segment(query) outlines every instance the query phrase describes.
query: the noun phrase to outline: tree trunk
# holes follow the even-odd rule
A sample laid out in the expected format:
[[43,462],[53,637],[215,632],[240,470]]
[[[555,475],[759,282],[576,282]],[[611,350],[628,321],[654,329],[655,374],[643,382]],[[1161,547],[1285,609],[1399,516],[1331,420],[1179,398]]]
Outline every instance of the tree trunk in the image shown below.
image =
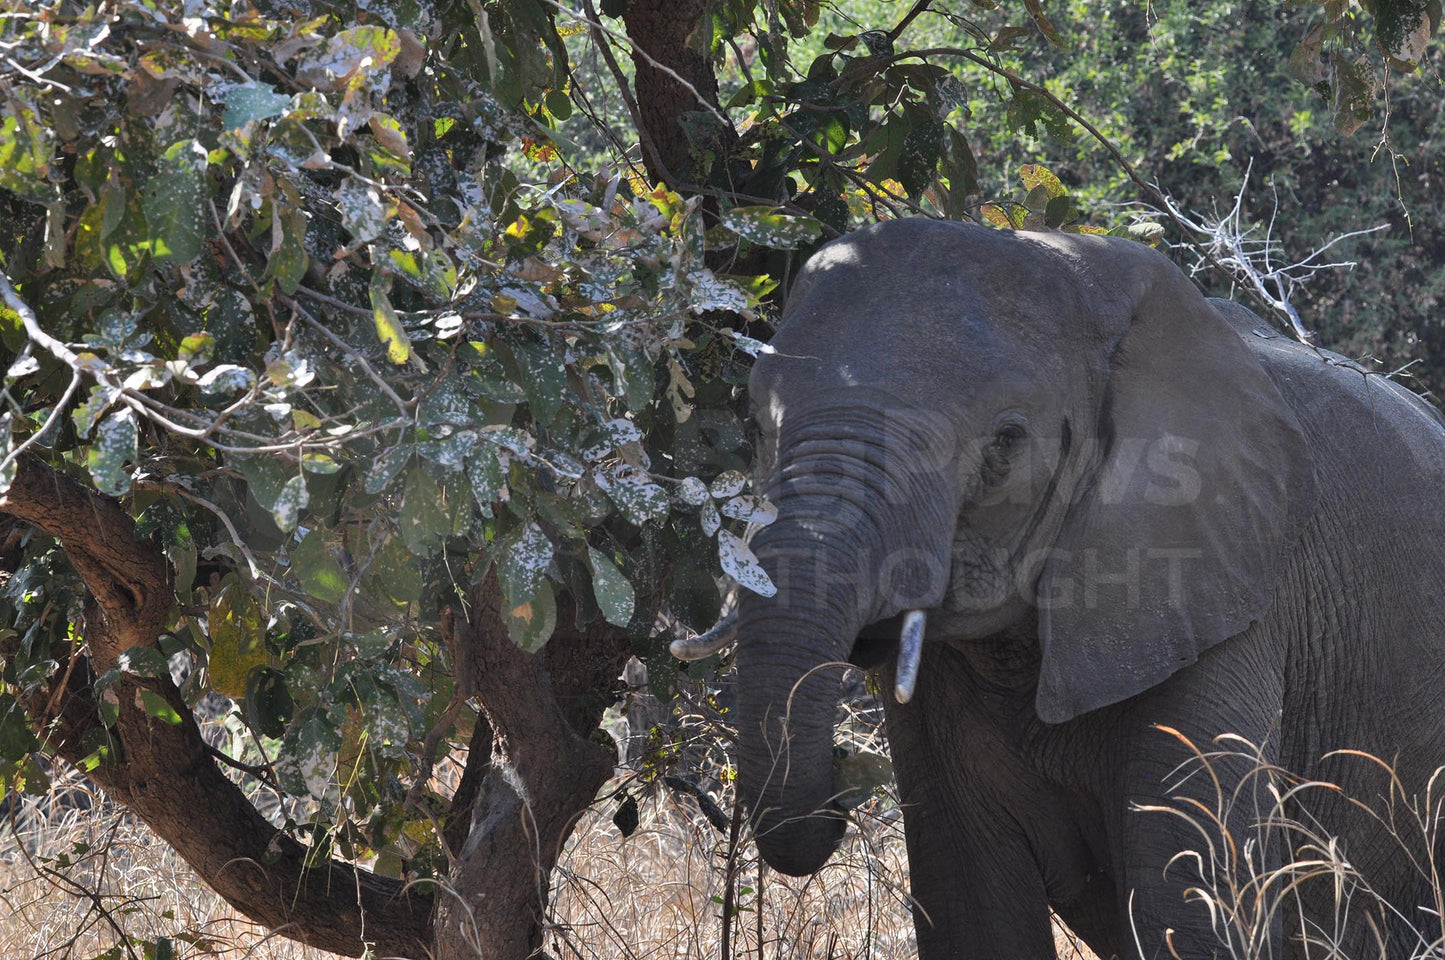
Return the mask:
[[[732,124],[720,120],[717,81],[706,49],[690,41],[706,16],[712,16],[706,0],[629,0],[623,17],[629,38],[634,44],[635,86],[645,164],[651,177],[678,190],[708,183],[715,162],[726,163],[739,139]],[[694,144],[685,125],[689,125],[701,142]]]
[[577,818],[612,774],[614,761],[607,750],[586,738],[596,727],[609,698],[597,695],[615,680],[629,651],[624,631],[601,624],[579,631],[571,611],[560,611],[558,628],[541,655],[525,654],[507,636],[495,574],[472,589],[470,621],[461,626],[461,648],[470,653],[480,701],[492,735],[490,757],[476,741],[468,765],[469,776],[477,764],[487,764],[470,815],[470,829],[455,856],[447,887],[438,900],[435,948],[436,960],[524,960],[539,954],[551,872]]

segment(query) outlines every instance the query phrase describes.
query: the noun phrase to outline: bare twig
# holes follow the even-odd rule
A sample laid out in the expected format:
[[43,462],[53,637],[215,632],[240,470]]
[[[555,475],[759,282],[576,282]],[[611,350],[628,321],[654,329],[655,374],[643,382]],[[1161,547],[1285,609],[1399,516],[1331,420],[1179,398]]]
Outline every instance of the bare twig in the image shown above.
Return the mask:
[[[315,332],[357,363],[366,375],[397,408],[403,421],[409,421],[412,416],[410,407],[376,371],[361,354],[322,324],[304,308],[292,298],[282,295],[279,300],[289,307]],[[298,288],[298,292],[304,291],[306,295],[327,302],[342,303],[316,291],[304,288]]]
[[1332,238],[1301,260],[1290,263],[1279,263],[1283,247],[1274,232],[1274,217],[1278,209],[1278,202],[1262,237],[1256,235],[1259,229],[1244,223],[1244,200],[1252,171],[1251,159],[1233,205],[1224,216],[1213,219],[1196,217],[1181,210],[1175,202],[1160,190],[1158,194],[1163,211],[1196,238],[1195,247],[1201,257],[1190,273],[1197,274],[1207,263],[1228,273],[1271,309],[1283,315],[1292,334],[1303,343],[1312,344],[1313,338],[1291,301],[1292,294],[1320,271],[1355,266],[1353,261],[1320,262],[1321,255],[1343,241],[1389,229],[1389,224],[1348,232]]

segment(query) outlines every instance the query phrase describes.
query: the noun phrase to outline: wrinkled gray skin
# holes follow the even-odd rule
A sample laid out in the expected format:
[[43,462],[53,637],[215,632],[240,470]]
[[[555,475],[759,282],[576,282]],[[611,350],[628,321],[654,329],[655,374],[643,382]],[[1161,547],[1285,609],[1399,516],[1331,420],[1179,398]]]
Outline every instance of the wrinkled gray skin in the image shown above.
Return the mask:
[[[1219,809],[1215,779],[1175,768],[1192,757],[1181,736],[1208,752],[1222,733],[1263,745],[1263,758],[1303,776],[1327,778],[1382,809],[1391,789],[1376,764],[1324,753],[1350,747],[1394,760],[1406,792],[1418,792],[1445,755],[1445,528],[1445,427],[1435,411],[1393,383],[1279,336],[1243,307],[1205,299],[1162,255],[1130,241],[907,219],[868,228],[827,245],[803,269],[771,353],[757,361],[750,387],[764,477],[780,516],[752,542],[780,592],[742,598],[738,640],[740,775],[764,859],[783,873],[806,874],[824,865],[844,831],[833,802],[832,727],[843,660],[879,665],[890,686],[901,613],[925,608],[929,618],[917,694],[909,704],[887,703],[887,727],[903,802],[921,958],[1051,958],[1050,905],[1103,957],[1166,956],[1164,928],[1181,958],[1212,956],[1220,947],[1206,911],[1183,892],[1199,880],[1194,861],[1165,865],[1180,850],[1230,849],[1175,815],[1130,809],[1187,796]],[[1342,837],[1350,866],[1431,937],[1419,876],[1377,825],[1330,790],[1308,789],[1286,811]],[[1280,865],[1279,830],[1266,837],[1251,826],[1270,802],[1249,763],[1222,757],[1212,763],[1237,848],[1268,868]],[[1373,911],[1391,958],[1409,956],[1416,939],[1399,918],[1380,919],[1361,894],[1337,921],[1330,879],[1299,888],[1312,931],[1362,947]],[[1301,918],[1288,897],[1261,956],[1300,956]],[[1410,850],[1429,866],[1417,831]]]

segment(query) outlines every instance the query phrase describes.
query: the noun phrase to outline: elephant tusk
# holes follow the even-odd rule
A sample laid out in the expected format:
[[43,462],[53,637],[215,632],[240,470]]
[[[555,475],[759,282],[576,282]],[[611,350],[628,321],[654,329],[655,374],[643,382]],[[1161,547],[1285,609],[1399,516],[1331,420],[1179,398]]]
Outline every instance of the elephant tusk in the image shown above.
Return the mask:
[[674,639],[670,645],[670,651],[675,658],[687,661],[701,660],[720,651],[734,642],[738,632],[738,619],[735,611],[720,619],[715,626],[706,632],[691,637]]
[[898,703],[907,703],[912,699],[917,679],[921,657],[924,633],[926,624],[926,613],[921,610],[912,610],[905,615],[901,632],[899,657],[896,674],[895,697]]

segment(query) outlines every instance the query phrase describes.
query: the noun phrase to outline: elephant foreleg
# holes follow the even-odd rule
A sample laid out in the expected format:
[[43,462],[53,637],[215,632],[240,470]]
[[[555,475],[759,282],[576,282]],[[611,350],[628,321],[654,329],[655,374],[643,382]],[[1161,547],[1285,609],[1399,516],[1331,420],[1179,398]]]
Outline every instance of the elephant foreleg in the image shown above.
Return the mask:
[[899,780],[906,808],[905,825],[920,960],[1045,960],[1056,956],[1045,887],[1025,835],[1010,823],[968,823],[960,820],[957,809],[926,799],[927,789],[900,771]]
[[[1055,957],[1047,888],[1028,833],[982,776],[976,765],[987,751],[973,734],[973,725],[948,706],[953,702],[940,695],[948,682],[942,662],[921,679],[918,697],[908,705],[888,704],[887,727],[904,814],[920,960],[1037,960]],[[941,653],[937,660],[949,661],[954,658]]]

